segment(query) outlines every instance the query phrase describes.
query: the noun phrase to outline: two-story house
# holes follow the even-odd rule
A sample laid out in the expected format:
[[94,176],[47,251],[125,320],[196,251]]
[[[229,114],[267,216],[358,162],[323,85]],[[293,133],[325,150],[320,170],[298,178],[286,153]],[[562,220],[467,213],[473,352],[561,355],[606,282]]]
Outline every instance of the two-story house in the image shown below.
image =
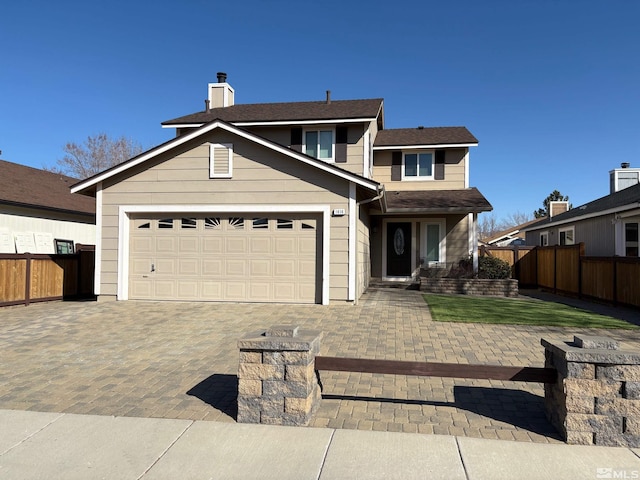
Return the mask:
[[227,83],[225,74],[218,74],[218,82],[209,84],[205,110],[164,122],[163,127],[176,129],[176,138],[75,185],[71,191],[96,196],[98,231],[96,287],[100,299],[198,300],[205,301],[319,303],[357,300],[367,287],[371,278],[410,279],[422,265],[451,264],[477,251],[475,230],[478,213],[492,208],[477,189],[469,187],[469,148],[478,144],[476,138],[464,127],[384,129],[383,99],[332,100],[328,91],[324,101],[253,104],[235,104],[235,90]]

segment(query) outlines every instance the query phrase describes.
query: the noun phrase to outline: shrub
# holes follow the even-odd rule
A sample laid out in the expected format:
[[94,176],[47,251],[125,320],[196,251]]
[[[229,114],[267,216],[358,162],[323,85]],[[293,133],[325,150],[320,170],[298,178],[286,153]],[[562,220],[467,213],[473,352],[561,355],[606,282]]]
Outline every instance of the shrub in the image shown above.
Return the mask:
[[483,256],[478,259],[479,263],[478,270],[478,278],[491,279],[507,279],[511,278],[511,266],[506,262],[495,257],[487,256]]

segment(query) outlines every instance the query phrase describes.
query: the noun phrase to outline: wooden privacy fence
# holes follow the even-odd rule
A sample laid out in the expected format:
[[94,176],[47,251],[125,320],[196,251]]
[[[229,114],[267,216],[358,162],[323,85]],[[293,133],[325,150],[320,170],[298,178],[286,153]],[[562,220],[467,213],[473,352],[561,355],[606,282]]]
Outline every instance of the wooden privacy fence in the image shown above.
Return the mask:
[[529,247],[480,247],[480,254],[499,258],[512,265],[513,277],[518,279],[520,287],[540,287],[555,292],[590,298],[603,301],[640,307],[640,258],[624,257],[588,257],[584,255],[585,250],[584,243],[565,246]]
[[0,254],[0,306],[19,305],[28,305],[33,302],[89,297],[93,296],[94,288],[94,275],[95,253],[93,246],[79,246],[78,253],[61,255],[57,254]]

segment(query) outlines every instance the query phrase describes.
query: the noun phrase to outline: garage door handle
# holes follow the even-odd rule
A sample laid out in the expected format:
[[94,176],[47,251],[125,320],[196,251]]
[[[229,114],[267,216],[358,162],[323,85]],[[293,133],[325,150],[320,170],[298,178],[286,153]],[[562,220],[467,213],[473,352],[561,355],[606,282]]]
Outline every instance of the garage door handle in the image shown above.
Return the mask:
[[151,272],[155,272],[155,265],[153,264],[151,264]]

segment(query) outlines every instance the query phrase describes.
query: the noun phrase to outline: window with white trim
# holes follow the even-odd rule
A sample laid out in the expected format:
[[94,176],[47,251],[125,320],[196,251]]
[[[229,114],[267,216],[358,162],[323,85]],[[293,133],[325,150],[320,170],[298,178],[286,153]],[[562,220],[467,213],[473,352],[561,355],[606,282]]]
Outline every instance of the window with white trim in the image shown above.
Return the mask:
[[428,180],[434,178],[434,171],[435,155],[433,151],[422,151],[420,152],[403,152],[402,175],[402,180]]
[[212,143],[210,146],[210,178],[232,178],[233,156],[233,144],[220,144]]
[[321,160],[333,162],[334,160],[334,155],[335,135],[333,129],[321,130],[305,130],[303,137],[303,153]]
[[420,256],[421,262],[424,267],[431,266],[436,266],[440,264],[446,263],[445,220],[437,219],[433,219],[432,221],[422,222],[422,230],[421,234],[422,238],[422,242]]
[[559,245],[575,245],[575,227],[571,227],[563,228],[559,229]]
[[639,230],[640,224],[637,222],[625,222],[624,227],[625,252],[625,256],[634,257],[639,257]]
[[540,233],[540,241],[539,245],[542,246],[548,246],[549,244],[549,232],[545,231]]

